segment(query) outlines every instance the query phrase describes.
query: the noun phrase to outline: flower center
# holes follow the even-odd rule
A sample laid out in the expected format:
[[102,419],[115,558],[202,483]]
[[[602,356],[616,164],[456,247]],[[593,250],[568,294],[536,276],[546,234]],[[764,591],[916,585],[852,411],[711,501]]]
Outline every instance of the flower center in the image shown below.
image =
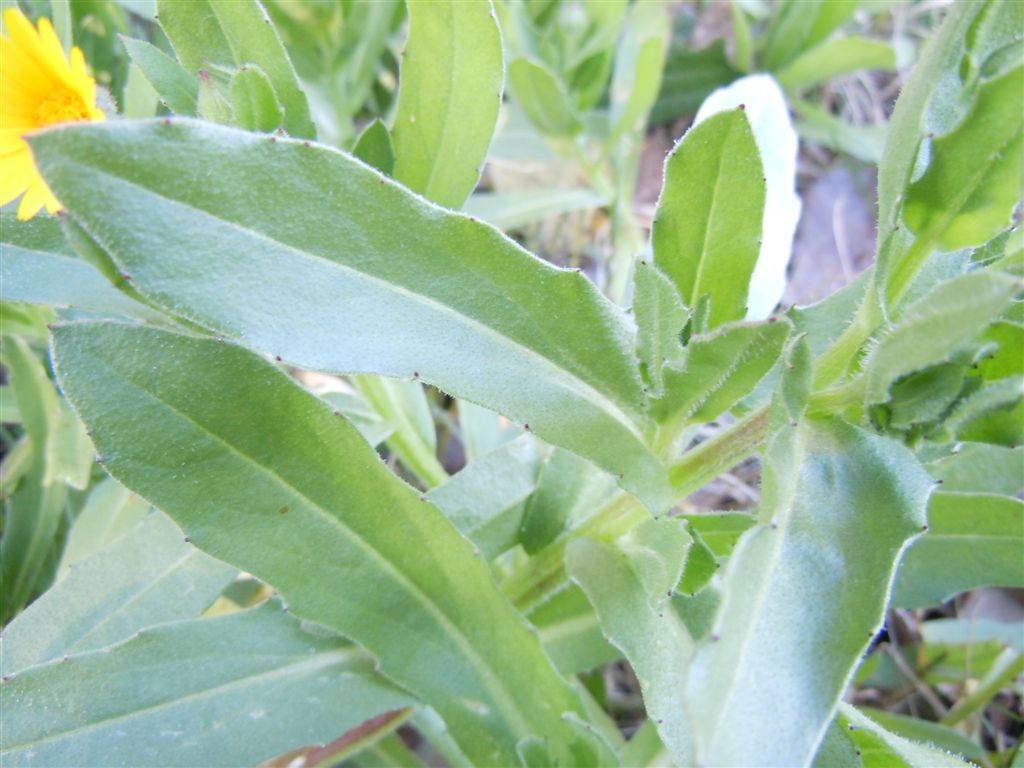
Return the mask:
[[61,88],[40,101],[37,108],[36,117],[38,125],[45,126],[57,123],[87,120],[91,118],[87,106],[83,102],[80,96],[72,91]]

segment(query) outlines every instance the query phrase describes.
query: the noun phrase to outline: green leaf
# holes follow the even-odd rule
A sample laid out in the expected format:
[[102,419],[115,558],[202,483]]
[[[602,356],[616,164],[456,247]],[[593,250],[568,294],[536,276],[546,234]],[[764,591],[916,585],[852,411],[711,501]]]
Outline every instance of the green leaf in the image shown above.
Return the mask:
[[[965,761],[969,760],[978,765],[984,765],[988,760],[985,750],[975,741],[950,727],[916,717],[907,716],[867,707],[862,707],[859,712],[894,734],[909,740],[962,757]],[[923,627],[933,622],[923,622]]]
[[270,80],[260,68],[253,64],[245,64],[231,78],[230,88],[233,124],[243,129],[261,132],[272,132],[281,126],[284,115],[282,106],[278,100]]
[[522,621],[500,594],[486,565],[438,510],[392,474],[356,430],[271,364],[234,345],[145,328],[106,323],[80,323],[55,328],[55,348],[64,391],[94,431],[94,439],[110,473],[169,514],[199,548],[250,573],[275,588],[295,615],[315,621],[354,639],[378,659],[382,672],[438,711],[469,758],[480,764],[508,764],[515,761],[514,744],[530,734],[546,739],[553,754],[567,760],[571,736],[559,716],[580,706]]
[[536,486],[538,461],[534,445],[529,438],[523,437],[503,445],[471,462],[467,466],[444,483],[430,490],[426,496],[459,530],[477,546],[487,559],[491,559],[513,547],[518,543],[526,501]]
[[391,130],[395,155],[394,178],[439,205],[458,210],[477,185],[495,127],[501,102],[504,73],[500,32],[488,0],[409,0],[409,36],[402,58],[397,113]]
[[778,418],[793,422],[801,418],[808,403],[812,387],[813,377],[813,360],[806,334],[796,336],[787,344],[782,362],[783,366],[774,407],[778,408]]
[[47,586],[54,570],[58,531],[63,522],[67,490],[65,484],[55,481],[50,464],[53,439],[58,433],[61,417],[61,404],[45,369],[24,340],[16,336],[3,336],[2,356],[22,421],[30,442],[27,470],[15,491],[4,506],[3,535],[0,539],[0,584],[3,598],[0,602],[0,625],[5,624],[38,592]]
[[689,311],[683,303],[675,286],[659,269],[644,260],[639,260],[635,267],[632,309],[637,324],[636,353],[641,366],[641,374],[653,397],[663,392],[665,366],[678,366],[683,360],[682,334],[690,315]]
[[148,503],[121,485],[113,478],[107,477],[92,487],[84,505],[68,532],[57,576],[59,580],[64,578],[73,566],[84,558],[97,552],[135,527],[146,515],[150,508]]
[[0,280],[3,284],[3,298],[7,301],[18,301],[93,312],[113,316],[130,316],[149,321],[164,321],[163,316],[132,300],[112,287],[97,271],[101,267],[72,258],[75,252],[66,238],[59,220],[48,217],[38,217],[27,222],[17,222],[13,214],[0,214]]
[[470,196],[463,208],[467,214],[481,219],[505,231],[513,230],[542,219],[579,210],[598,208],[607,204],[607,197],[587,188],[559,188],[555,189],[539,189],[476,193]]
[[375,119],[361,133],[352,150],[353,155],[367,164],[376,169],[386,176],[392,176],[395,160],[395,155],[391,137],[386,125],[379,119]]
[[26,249],[6,242],[8,224],[16,226],[5,219],[3,223],[4,239],[0,269],[0,280],[3,284],[3,296],[5,301],[18,301],[58,308],[74,309],[112,317],[123,316],[152,321],[162,319],[159,314],[118,291],[95,269],[84,261],[57,253]]
[[947,420],[946,425],[951,434],[959,440],[992,443],[1009,447],[1020,446],[1024,440],[1024,376],[1016,376],[998,380],[982,387],[961,401]]
[[[879,176],[878,281],[890,303],[904,292],[933,248],[932,238],[944,238],[944,230],[953,221],[941,212],[955,213],[970,200],[981,205],[987,189],[977,186],[990,172],[1000,178],[1017,163],[1008,155],[1005,163],[995,162],[990,154],[1000,149],[982,144],[964,148],[965,156],[971,158],[965,177],[956,180],[951,197],[939,204],[938,216],[929,214],[928,189],[918,186],[922,206],[917,215],[929,220],[928,231],[913,239],[901,218],[910,185],[919,180],[922,163],[938,163],[936,181],[946,177],[946,170],[963,164],[963,157],[939,158],[935,148],[944,146],[930,137],[950,134],[1001,131],[989,122],[990,115],[1012,110],[1007,128],[1016,123],[1019,137],[1020,117],[1012,104],[1016,96],[1011,94],[1009,103],[992,103],[990,86],[984,110],[972,109],[981,103],[975,97],[984,81],[984,64],[999,47],[1012,42],[1012,33],[1024,23],[1021,5],[1013,0],[991,0],[984,2],[955,4],[938,33],[927,44],[895,107]],[[986,220],[992,214],[979,208],[972,212]]]
[[1013,496],[1024,490],[1024,477],[1021,473],[1021,468],[1024,464],[1024,447],[1019,446],[1011,448],[981,443],[966,443],[959,446],[956,453],[927,465],[928,472],[944,485],[942,490],[952,492],[986,492]]
[[659,94],[650,114],[650,123],[655,124],[670,122],[682,116],[693,114],[708,95],[717,88],[726,85],[742,74],[729,63],[726,53],[724,39],[717,39],[706,48],[694,50],[687,45],[674,42],[668,53]]
[[516,58],[509,63],[507,70],[507,80],[508,86],[519,105],[532,123],[542,132],[555,136],[572,136],[580,131],[581,125],[563,85],[545,65],[535,60],[524,58]]
[[630,8],[629,18],[615,55],[615,66],[610,93],[609,121],[610,133],[603,143],[609,152],[623,136],[636,134],[643,131],[648,115],[658,96],[668,48],[668,37],[671,26],[667,3],[662,2],[633,3]]
[[960,493],[943,492],[932,495],[928,510],[928,532],[912,544],[905,553],[897,577],[891,605],[902,608],[922,608],[941,604],[958,593],[980,586],[1024,587],[1024,560],[1019,556],[1024,543],[1024,503],[1014,498],[990,493]]
[[549,544],[562,533],[576,508],[593,500],[589,491],[600,485],[602,473],[585,460],[561,449],[555,449],[540,469],[535,490],[528,500],[522,520],[521,542],[527,554],[533,554]]
[[[745,533],[730,558],[724,578],[723,600],[710,635],[701,642],[688,674],[686,699],[694,724],[698,762],[708,765],[805,765],[810,762],[826,730],[854,668],[883,619],[895,562],[907,539],[922,530],[930,480],[907,449],[893,441],[866,433],[839,421],[816,421],[805,417],[798,427],[780,430],[767,448],[760,524]],[[785,718],[767,718],[763,715],[780,701],[787,701]]]
[[129,639],[142,629],[166,622],[195,618],[209,607],[236,575],[235,569],[206,555],[187,543],[181,531],[161,513],[152,513],[121,538],[77,564],[69,574],[44,594],[6,628],[4,634],[2,675],[16,675],[26,669],[73,655],[104,648]]
[[[635,560],[611,545],[584,538],[572,540],[566,551],[566,567],[572,578],[581,586],[596,609],[603,629],[610,641],[624,653],[636,673],[649,717],[657,723],[659,735],[679,765],[694,764],[693,736],[686,705],[683,700],[688,658],[692,652],[693,643],[682,622],[672,610],[655,603],[642,571],[638,571]],[[685,558],[691,539],[676,521],[664,519],[646,524],[657,529],[664,547],[671,548],[679,566]],[[666,594],[660,593],[661,602],[666,602]]]
[[927,170],[907,190],[903,218],[916,236],[916,243],[893,268],[888,296],[892,298],[917,271],[932,247],[949,251],[983,244],[1012,222],[1012,215],[1021,197],[1022,187],[1020,169],[1024,159],[1024,111],[1020,110],[1020,94],[1024,89],[1024,67],[1019,67],[1008,74],[980,86],[973,110],[953,132],[930,141]]
[[813,142],[837,152],[846,154],[864,163],[876,166],[880,163],[886,141],[887,125],[855,125],[831,114],[810,101],[802,99],[792,99],[792,107],[797,114],[796,126],[802,139]]
[[177,622],[145,630],[120,645],[31,668],[6,681],[3,688],[5,725],[2,754],[6,765],[145,766],[233,766],[259,763],[290,749],[312,743],[325,743],[372,716],[412,704],[411,698],[374,673],[373,660],[365,653],[333,637],[323,638],[306,632],[275,603],[269,602],[257,608],[217,618]]
[[711,328],[745,316],[750,278],[758,258],[765,193],[762,166],[752,132],[743,111],[739,109],[714,115],[688,131],[669,155],[665,167],[665,179],[652,230],[652,245],[657,266],[675,283],[685,304],[692,308],[703,294],[711,295]]
[[529,621],[536,627],[545,650],[562,674],[577,674],[588,671],[621,658],[621,653],[607,642],[592,606],[583,591],[574,585],[570,585],[528,614]]
[[680,368],[665,368],[664,373],[664,395],[652,401],[651,412],[660,423],[667,425],[666,434],[673,434],[682,423],[707,422],[724,413],[750,392],[777,362],[791,328],[787,322],[767,322],[755,324],[732,324],[707,335],[692,338],[686,348],[684,361]]
[[395,426],[381,416],[361,394],[355,391],[331,391],[318,394],[321,398],[333,406],[341,414],[356,427],[371,446],[376,447],[394,432]]
[[183,116],[192,116],[197,115],[198,81],[195,75],[188,72],[177,62],[158,48],[145,41],[123,36],[119,36],[132,61],[139,68],[156,91],[162,103],[174,113]]
[[421,384],[417,381],[400,381],[371,376],[357,376],[351,378],[360,392],[386,422],[394,427],[387,439],[389,448],[402,461],[403,465],[417,476],[425,487],[434,487],[447,480],[448,476],[436,455],[436,433],[430,408]]
[[952,360],[963,348],[981,334],[990,322],[996,319],[1019,289],[1018,280],[1003,274],[989,270],[981,270],[946,281],[907,309],[895,327],[881,339],[866,362],[867,378],[866,405],[885,402],[894,383],[904,376],[934,365]]
[[858,2],[836,2],[832,0],[784,0],[777,8],[765,33],[761,66],[767,70],[777,70],[802,52],[812,49],[851,16],[857,9]]
[[893,70],[896,66],[895,54],[891,46],[880,41],[854,35],[831,40],[805,51],[777,72],[775,76],[782,87],[788,90],[798,90],[810,88],[829,79],[864,69],[873,70]]
[[[66,126],[33,138],[37,160],[68,213],[86,225],[140,292],[219,333],[306,368],[346,372],[369,372],[428,382],[453,395],[483,404],[525,424],[547,441],[576,452],[622,479],[623,486],[656,507],[672,500],[664,469],[645,445],[647,422],[627,319],[583,275],[546,265],[488,226],[437,209],[343,153],[185,120]],[[137,151],[146,154],[146,164],[131,161]],[[192,183],[193,174],[203,174],[203,185]]]
[[307,102],[296,74],[270,19],[257,0],[236,0],[226,3],[209,0],[158,0],[159,23],[168,36],[181,63],[188,72],[195,73],[212,65],[239,69],[246,64],[258,66],[269,80],[277,97],[285,112],[283,126],[290,135],[303,138],[315,138],[316,130],[310,118]]
[[848,723],[848,728],[864,762],[865,768],[883,768],[883,766],[905,766],[909,768],[968,768],[969,764],[960,758],[941,749],[914,742],[892,733],[847,703],[840,703],[839,707],[842,719]]
[[853,742],[847,729],[840,718],[836,718],[829,727],[812,763],[812,768],[863,768],[863,763],[860,758],[860,754]]

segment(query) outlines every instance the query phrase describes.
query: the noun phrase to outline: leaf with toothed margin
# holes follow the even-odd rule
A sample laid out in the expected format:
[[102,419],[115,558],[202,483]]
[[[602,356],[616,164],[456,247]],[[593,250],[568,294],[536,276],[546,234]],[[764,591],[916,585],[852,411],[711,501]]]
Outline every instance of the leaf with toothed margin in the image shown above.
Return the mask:
[[688,131],[672,150],[665,163],[665,178],[652,229],[651,241],[656,265],[673,281],[686,305],[694,309],[703,294],[711,295],[710,328],[745,317],[747,312],[748,287],[759,255],[765,194],[765,185],[761,160],[749,122],[741,108],[714,115]]
[[[809,765],[854,669],[883,618],[896,562],[907,541],[922,530],[931,481],[910,451],[897,442],[868,433],[837,420],[819,421],[805,417],[798,427],[783,427],[766,450],[761,523],[746,532],[732,553],[724,577],[723,598],[710,635],[700,643],[688,674],[685,698],[693,721],[697,763],[708,765]],[[785,718],[763,716],[781,701],[786,702]]]
[[682,621],[667,605],[669,591],[675,587],[692,540],[679,520],[665,519],[647,521],[636,531],[626,549],[584,538],[572,540],[566,551],[566,570],[585,592],[596,610],[603,631],[610,642],[621,650],[636,671],[649,717],[656,722],[659,734],[679,765],[694,765],[693,738],[690,718],[684,702],[684,682],[693,642]]
[[561,722],[562,714],[579,708],[578,698],[556,671],[523,620],[502,597],[485,562],[436,508],[391,473],[356,429],[270,363],[237,346],[209,339],[124,324],[85,322],[55,327],[54,354],[64,392],[93,431],[93,439],[111,474],[172,517],[199,549],[250,573],[275,588],[295,615],[317,622],[358,642],[377,658],[385,675],[437,710],[474,764],[513,764],[515,744],[525,736],[545,739],[554,760],[568,761],[576,735]]
[[346,155],[324,147],[251,134],[189,120],[66,126],[34,137],[34,153],[47,180],[67,210],[112,257],[142,295],[217,332],[300,367],[341,372],[365,372],[426,381],[451,394],[486,406],[522,423],[548,441],[587,458],[621,479],[622,486],[656,509],[673,501],[665,468],[645,444],[649,426],[628,320],[582,275],[545,264],[487,225],[436,207]]

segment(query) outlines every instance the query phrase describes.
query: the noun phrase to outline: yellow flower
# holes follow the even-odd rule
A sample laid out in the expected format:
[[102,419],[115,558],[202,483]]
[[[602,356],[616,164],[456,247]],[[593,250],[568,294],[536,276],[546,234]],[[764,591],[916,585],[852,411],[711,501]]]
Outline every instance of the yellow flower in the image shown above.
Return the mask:
[[88,75],[83,55],[79,47],[72,48],[69,62],[49,20],[40,18],[37,30],[19,10],[10,7],[2,16],[9,36],[0,36],[0,205],[5,205],[25,192],[17,213],[19,220],[31,219],[44,205],[49,213],[61,211],[61,206],[37,170],[29,146],[23,137],[27,134],[54,124],[75,121],[104,121],[104,113],[95,106],[96,88],[94,79]]

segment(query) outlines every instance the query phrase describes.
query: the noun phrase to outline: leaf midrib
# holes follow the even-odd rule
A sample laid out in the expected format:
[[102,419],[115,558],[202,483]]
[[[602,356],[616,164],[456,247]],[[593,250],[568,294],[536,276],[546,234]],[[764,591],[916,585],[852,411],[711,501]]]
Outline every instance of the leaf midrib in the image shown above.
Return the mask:
[[[508,347],[529,361],[532,367],[545,369],[554,374],[547,377],[573,396],[591,402],[634,436],[640,444],[645,444],[643,433],[628,413],[606,394],[579,378],[575,373],[538,351],[486,324],[436,299],[380,277],[360,270],[352,266],[280,241],[263,232],[248,228],[234,221],[220,217],[186,202],[170,197],[144,185],[91,165],[67,158],[64,162],[68,165],[88,170],[116,184],[122,184],[159,199],[169,205],[186,209],[199,216],[205,217],[246,237],[265,242],[288,253],[359,276],[383,287],[385,293],[393,293],[405,298],[412,304],[421,304],[432,310],[455,318],[457,324],[467,326],[479,336],[497,339],[499,347]],[[90,235],[123,267],[124,261],[119,252],[101,237],[90,231]],[[153,301],[166,305],[163,296],[153,296],[155,292],[140,284],[135,288]],[[171,311],[180,312],[180,307]]]
[[[188,415],[125,376],[113,364],[108,362],[107,373],[116,376],[127,385],[225,448],[229,452],[295,496],[304,499],[311,509],[363,550],[400,584],[405,585],[410,595],[415,598],[448,634],[479,674],[487,689],[508,719],[509,724],[520,733],[527,734],[533,731],[526,724],[526,720],[506,691],[504,685],[467,637],[451,620],[441,607],[409,577],[370,543],[302,491],[290,483],[269,467],[263,465]],[[390,662],[381,659],[382,667]]]

